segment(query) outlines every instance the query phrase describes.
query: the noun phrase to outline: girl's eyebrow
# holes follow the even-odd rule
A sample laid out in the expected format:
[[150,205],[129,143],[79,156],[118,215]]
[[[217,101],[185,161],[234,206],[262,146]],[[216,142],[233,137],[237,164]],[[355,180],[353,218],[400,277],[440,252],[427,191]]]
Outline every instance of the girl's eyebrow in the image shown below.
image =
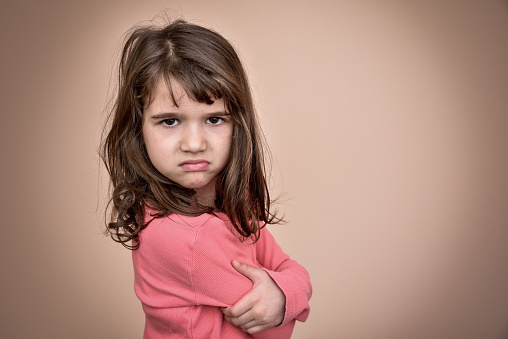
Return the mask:
[[[185,116],[185,114],[178,112],[160,112],[162,113],[158,113],[151,116],[152,119],[164,119]],[[218,111],[216,112],[212,112],[204,113],[203,115],[207,117],[219,117],[228,116],[231,114],[224,111]]]
[[223,111],[217,111],[215,112],[206,113],[203,115],[210,117],[214,117],[229,116],[230,114],[230,113]]
[[181,115],[180,114],[176,112],[160,112],[162,113],[158,113],[151,116],[152,119],[157,119],[168,118],[173,117]]

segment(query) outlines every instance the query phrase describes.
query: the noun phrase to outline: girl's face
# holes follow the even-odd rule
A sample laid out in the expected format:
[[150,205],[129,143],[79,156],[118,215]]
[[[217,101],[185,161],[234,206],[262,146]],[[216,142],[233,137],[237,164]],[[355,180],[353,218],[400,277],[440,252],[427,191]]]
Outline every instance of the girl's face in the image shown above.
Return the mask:
[[184,187],[196,190],[198,195],[215,195],[215,183],[217,176],[225,166],[229,158],[232,140],[233,124],[229,115],[226,111],[223,99],[216,99],[213,104],[200,103],[189,98],[180,84],[175,81],[170,81],[178,107],[174,105],[165,82],[161,77],[155,87],[152,96],[152,102],[144,107],[143,123],[142,132],[148,155],[155,168],[166,177]]

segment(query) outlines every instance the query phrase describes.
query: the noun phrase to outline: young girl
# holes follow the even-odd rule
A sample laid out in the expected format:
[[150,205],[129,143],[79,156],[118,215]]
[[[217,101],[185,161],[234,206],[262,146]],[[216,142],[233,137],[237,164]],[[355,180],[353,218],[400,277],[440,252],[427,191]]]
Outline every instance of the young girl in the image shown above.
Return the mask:
[[112,120],[102,147],[102,156],[111,178],[112,188],[111,204],[113,213],[107,229],[114,240],[131,249],[135,275],[135,291],[141,302],[146,316],[144,338],[290,338],[296,320],[305,321],[308,315],[311,286],[307,271],[283,252],[264,225],[281,221],[270,210],[270,199],[266,181],[261,137],[246,75],[238,56],[228,41],[214,31],[179,20],[161,28],[145,27],[134,29],[126,40],[120,60],[118,92],[111,116]]

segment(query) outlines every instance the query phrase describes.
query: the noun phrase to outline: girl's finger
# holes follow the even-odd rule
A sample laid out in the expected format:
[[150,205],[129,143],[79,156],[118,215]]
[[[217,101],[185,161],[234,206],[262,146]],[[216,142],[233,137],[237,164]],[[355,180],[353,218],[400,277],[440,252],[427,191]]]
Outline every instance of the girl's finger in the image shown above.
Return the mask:
[[238,303],[232,306],[226,308],[222,310],[224,316],[232,318],[237,318],[247,313],[251,310],[252,306],[251,304],[246,303],[242,302],[238,302]]
[[252,334],[260,332],[271,327],[264,325],[256,325],[252,327],[251,327],[244,331],[250,334]]
[[247,294],[243,297],[235,304],[232,306],[222,309],[223,314],[226,316],[234,318],[240,317],[242,315],[248,312],[253,308],[254,302],[248,292],[248,294]]
[[[233,317],[225,316],[225,319],[229,322],[236,326],[241,327],[246,325],[255,321],[255,318],[253,317],[251,312],[248,312],[243,314],[238,317]],[[256,324],[253,324],[249,327],[251,327]]]
[[253,329],[260,326],[259,322],[255,319],[252,320],[240,326],[241,329],[246,332],[250,333],[254,333],[256,332],[251,332],[252,330]]

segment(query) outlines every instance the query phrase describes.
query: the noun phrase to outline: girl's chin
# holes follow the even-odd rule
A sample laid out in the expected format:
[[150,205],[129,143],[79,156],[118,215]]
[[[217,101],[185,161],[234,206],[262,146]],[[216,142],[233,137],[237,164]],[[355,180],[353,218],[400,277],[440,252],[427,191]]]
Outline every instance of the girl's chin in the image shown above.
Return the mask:
[[193,189],[197,191],[198,191],[209,188],[209,183],[211,182],[207,181],[209,182],[195,182],[182,184],[182,186],[183,186],[189,189]]
[[184,180],[174,180],[179,184],[184,187],[189,189],[193,189],[197,191],[202,191],[215,190],[215,177],[206,176],[202,175],[198,176],[197,175],[193,177],[187,175],[187,178],[180,178]]

